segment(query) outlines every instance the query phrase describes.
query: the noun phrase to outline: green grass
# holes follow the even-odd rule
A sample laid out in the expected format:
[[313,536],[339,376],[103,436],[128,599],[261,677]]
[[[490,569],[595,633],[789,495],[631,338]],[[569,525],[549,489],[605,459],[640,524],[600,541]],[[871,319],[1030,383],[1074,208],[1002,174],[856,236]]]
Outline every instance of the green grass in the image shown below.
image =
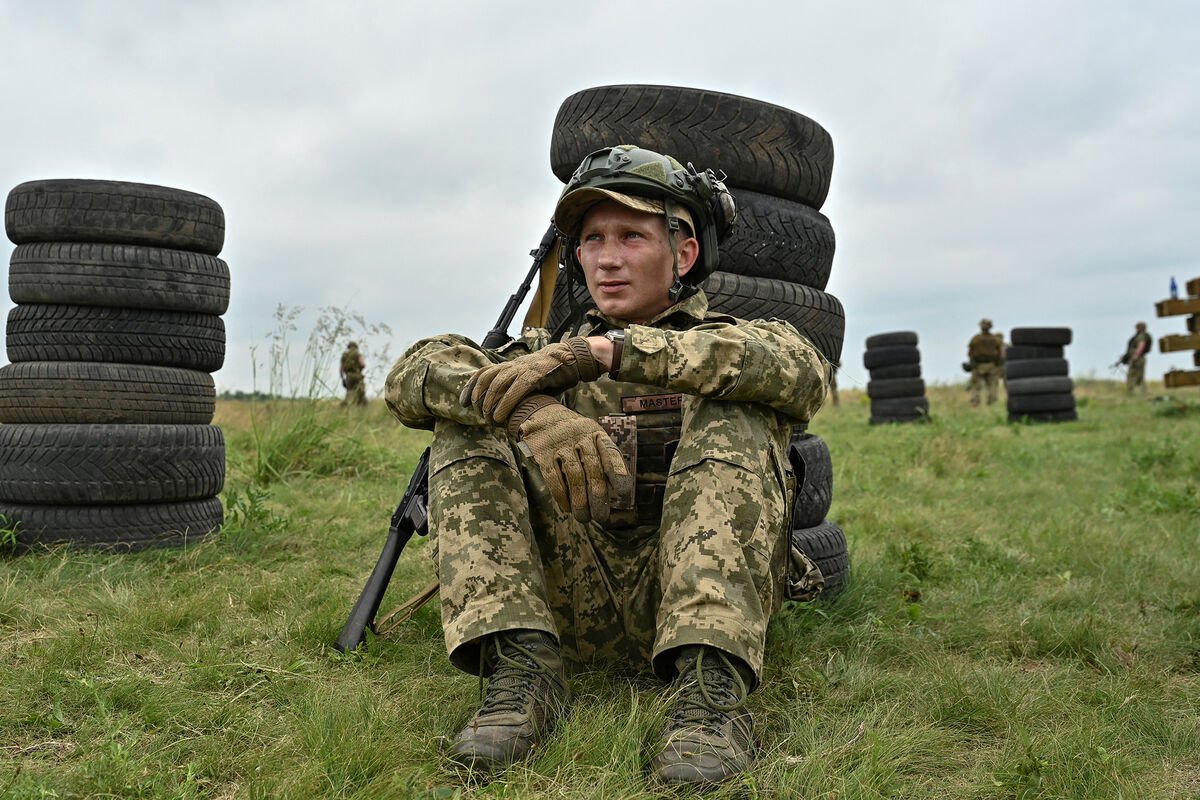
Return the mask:
[[[1177,391],[1174,401],[1128,400],[1114,383],[1081,384],[1081,422],[1056,425],[1007,425],[1002,407],[971,410],[960,387],[931,389],[931,424],[869,427],[865,399],[849,391],[811,425],[830,443],[835,465],[835,502],[830,515],[847,530],[853,558],[852,584],[836,602],[791,607],[773,620],[764,686],[751,700],[759,724],[761,756],[751,775],[708,796],[730,798],[1198,798],[1200,789],[1200,396]],[[55,551],[0,559],[0,797],[7,798],[475,798],[652,798],[660,795],[643,774],[662,714],[656,681],[646,676],[576,675],[574,714],[532,762],[485,787],[462,787],[444,771],[438,748],[466,721],[478,699],[478,683],[446,664],[435,603],[363,654],[342,656],[330,646],[382,545],[388,518],[429,435],[393,425],[378,402],[359,415],[331,407],[230,401],[217,407],[229,446],[226,529],[211,540],[188,550],[116,555]],[[397,604],[430,578],[427,543],[417,540],[401,561],[383,609]]]

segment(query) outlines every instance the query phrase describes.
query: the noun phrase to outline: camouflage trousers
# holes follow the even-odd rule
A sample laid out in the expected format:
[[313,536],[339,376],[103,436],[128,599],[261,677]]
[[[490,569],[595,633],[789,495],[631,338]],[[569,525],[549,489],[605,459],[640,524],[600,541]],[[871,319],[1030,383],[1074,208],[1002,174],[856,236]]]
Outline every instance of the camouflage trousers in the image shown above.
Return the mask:
[[343,381],[345,389],[345,395],[341,403],[342,406],[363,406],[367,404],[365,389],[365,383],[361,377],[347,376]]
[[1136,387],[1145,393],[1146,389],[1144,379],[1146,358],[1144,357],[1131,360],[1127,367],[1126,382],[1127,393],[1132,394]]
[[1000,379],[1003,374],[1003,366],[993,363],[977,363],[972,366],[971,374],[968,386],[971,405],[976,406],[980,405],[981,397],[981,391],[986,385],[987,393],[987,405],[994,404],[998,398],[998,390]]
[[558,637],[565,657],[573,661],[650,665],[662,678],[672,677],[674,649],[691,644],[713,645],[742,660],[758,676],[761,670],[768,618],[780,606],[787,572],[787,525],[792,481],[786,467],[787,430],[766,407],[689,398],[685,406],[680,442],[667,479],[661,524],[616,530],[579,522],[556,507],[535,464],[522,456],[502,429],[438,421],[432,446],[429,508],[434,560],[441,587],[441,611],[446,645],[453,664],[466,671],[477,672],[480,637],[520,627],[544,631]]

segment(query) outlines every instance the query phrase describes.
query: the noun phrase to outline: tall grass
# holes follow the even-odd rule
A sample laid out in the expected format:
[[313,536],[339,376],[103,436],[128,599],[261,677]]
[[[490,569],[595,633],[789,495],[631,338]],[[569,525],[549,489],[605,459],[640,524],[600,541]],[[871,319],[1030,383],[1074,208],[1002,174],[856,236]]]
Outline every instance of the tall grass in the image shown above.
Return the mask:
[[[301,350],[291,344],[303,308],[281,305],[275,311],[275,325],[268,339],[265,367],[268,384],[264,393],[257,383],[260,365],[257,348],[253,349],[255,392],[271,398],[252,407],[251,424],[255,448],[253,482],[263,487],[292,475],[328,476],[354,472],[365,456],[348,413],[359,413],[358,409],[337,409],[332,402],[341,385],[336,380],[340,350],[352,339],[359,339],[365,352],[367,338],[391,331],[385,324],[369,324],[360,314],[335,307],[323,307]],[[387,360],[386,347],[373,360],[372,369],[381,370],[379,360]]]
[[[1007,424],[1002,407],[971,409],[961,387],[930,388],[932,421],[927,425],[869,426],[866,399],[849,390],[811,426],[830,443],[835,471],[833,517],[847,530],[853,560],[851,583],[836,602],[790,605],[771,623],[764,684],[749,700],[758,721],[759,760],[749,775],[708,795],[715,798],[1189,799],[1200,797],[1200,522],[1194,491],[1200,466],[1200,429],[1193,414],[1158,415],[1156,400],[1126,399],[1119,384],[1082,385],[1080,422],[1057,425]],[[362,461],[325,473],[306,467],[258,488],[252,416],[268,406],[221,401],[217,415],[230,443],[229,523],[222,534],[192,549],[117,556],[58,550],[0,561],[0,798],[652,798],[664,796],[644,772],[662,717],[661,686],[652,676],[592,670],[573,675],[573,715],[530,761],[487,786],[462,786],[446,770],[441,750],[478,703],[478,683],[447,665],[436,603],[362,653],[344,657],[330,646],[383,543],[387,519],[428,436],[393,425],[378,401],[346,427],[358,439]],[[428,543],[418,538],[400,560],[384,611],[424,585],[431,575]]]

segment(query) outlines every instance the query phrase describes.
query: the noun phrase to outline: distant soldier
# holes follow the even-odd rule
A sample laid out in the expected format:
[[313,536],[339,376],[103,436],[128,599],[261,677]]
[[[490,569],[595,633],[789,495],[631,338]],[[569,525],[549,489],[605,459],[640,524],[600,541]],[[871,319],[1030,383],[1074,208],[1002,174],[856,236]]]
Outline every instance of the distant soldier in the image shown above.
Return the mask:
[[1127,394],[1132,394],[1135,388],[1139,388],[1143,394],[1146,390],[1144,378],[1146,355],[1152,344],[1152,339],[1149,333],[1145,322],[1138,322],[1135,327],[1135,334],[1128,342],[1126,351],[1119,362],[1127,366],[1126,384]]
[[992,323],[990,319],[985,318],[980,321],[980,332],[973,336],[968,345],[968,364],[971,374],[969,387],[971,406],[980,406],[981,388],[986,384],[988,406],[997,402],[999,383],[1003,373],[1004,345],[1002,334],[991,334]]
[[351,341],[341,356],[339,370],[341,381],[346,393],[341,406],[365,406],[367,403],[363,373],[365,366],[365,361],[359,350],[356,342]]

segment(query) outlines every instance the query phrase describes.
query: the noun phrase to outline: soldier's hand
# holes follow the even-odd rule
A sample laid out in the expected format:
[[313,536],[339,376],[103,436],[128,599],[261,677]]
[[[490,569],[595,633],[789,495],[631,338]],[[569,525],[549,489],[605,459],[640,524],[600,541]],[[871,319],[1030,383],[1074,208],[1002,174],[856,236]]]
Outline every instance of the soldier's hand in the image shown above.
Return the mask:
[[547,395],[533,394],[519,405],[508,421],[508,432],[521,442],[540,470],[557,505],[582,522],[593,520],[600,524],[606,524],[614,499],[631,493],[633,480],[620,451],[597,422],[568,409]]
[[499,425],[505,424],[519,403],[532,393],[557,393],[584,381],[593,381],[605,373],[604,367],[595,359],[585,338],[576,336],[504,363],[486,366],[476,371],[468,381],[459,398],[464,407],[471,406],[487,421]]

